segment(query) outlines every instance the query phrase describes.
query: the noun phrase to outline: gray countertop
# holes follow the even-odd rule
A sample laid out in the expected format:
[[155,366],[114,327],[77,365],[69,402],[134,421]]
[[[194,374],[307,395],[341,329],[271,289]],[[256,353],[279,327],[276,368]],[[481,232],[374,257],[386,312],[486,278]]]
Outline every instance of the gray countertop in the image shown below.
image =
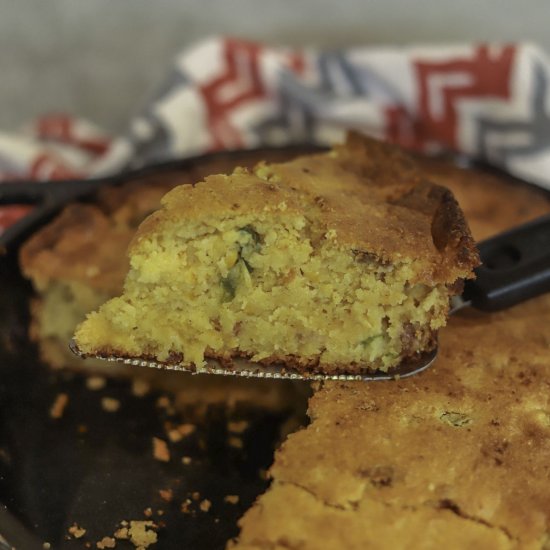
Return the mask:
[[401,0],[278,0],[266,2],[262,0],[0,0],[0,130],[10,130],[41,113],[59,111],[84,115],[111,132],[123,132],[129,118],[142,104],[158,83],[175,53],[191,42],[209,35],[223,33],[276,43],[336,47],[354,44],[403,44],[413,42],[450,42],[474,40],[506,41],[530,40],[550,50],[550,0]]

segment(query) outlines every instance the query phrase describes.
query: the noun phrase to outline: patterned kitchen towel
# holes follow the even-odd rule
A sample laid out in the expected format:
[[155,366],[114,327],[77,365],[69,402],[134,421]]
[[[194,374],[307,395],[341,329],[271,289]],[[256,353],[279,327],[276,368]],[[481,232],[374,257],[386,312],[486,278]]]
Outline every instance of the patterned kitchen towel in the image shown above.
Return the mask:
[[[513,175],[550,189],[550,62],[541,50],[530,44],[491,45],[487,44],[414,47],[361,47],[335,51],[280,48],[232,38],[210,38],[178,54],[166,80],[131,124],[126,135],[112,140],[89,122],[60,115],[46,116],[16,135],[0,134],[0,180],[29,179],[51,179],[96,176],[166,160],[218,150],[304,142],[328,143],[339,140],[346,129],[351,128],[427,153],[449,150],[496,165]],[[0,210],[0,230],[24,214],[25,210],[7,206]]]

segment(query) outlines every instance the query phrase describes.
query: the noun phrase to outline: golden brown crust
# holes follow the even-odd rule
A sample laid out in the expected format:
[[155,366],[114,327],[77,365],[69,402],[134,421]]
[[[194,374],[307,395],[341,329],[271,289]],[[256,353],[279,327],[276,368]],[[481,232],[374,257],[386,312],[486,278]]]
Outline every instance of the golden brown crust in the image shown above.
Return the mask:
[[20,254],[20,261],[23,272],[27,277],[32,278],[37,287],[44,288],[51,280],[68,280],[79,281],[99,290],[114,292],[121,287],[128,268],[128,262],[119,258],[120,251],[126,249],[133,234],[133,229],[128,227],[116,228],[112,219],[108,217],[98,206],[89,204],[72,204],[64,209],[62,213],[50,224],[30,238],[22,248]]
[[343,168],[351,167],[361,180],[367,182],[368,185],[381,186],[380,191],[385,193],[389,199],[393,193],[401,194],[411,187],[420,183],[426,177],[419,168],[417,159],[399,147],[376,139],[370,138],[360,133],[351,131],[347,136],[345,144],[334,146]]
[[516,180],[497,172],[456,167],[448,160],[416,157],[428,179],[446,187],[453,193],[465,215],[469,226],[476,241],[480,241],[506,229],[525,222],[550,211],[550,195],[543,190]]
[[[479,265],[479,257],[471,234],[463,214],[455,198],[450,190],[442,186],[425,182],[418,185],[395,201],[396,204],[424,212],[431,217],[431,232],[433,243],[438,251],[453,251],[455,254],[446,254],[443,259],[447,262],[455,262],[464,269]],[[450,270],[453,266],[446,266]]]
[[[139,223],[148,215],[160,206],[160,199],[169,190],[185,181],[196,181],[213,172],[231,172],[235,165],[234,154],[222,154],[192,162],[187,168],[170,171],[162,171],[138,177],[118,186],[107,186],[101,189],[93,202],[68,204],[55,219],[34,234],[24,245],[20,251],[20,263],[23,273],[31,279],[38,294],[33,301],[30,335],[32,340],[37,342],[42,360],[55,368],[68,368],[90,372],[97,370],[112,375],[131,374],[129,367],[90,361],[82,361],[70,352],[65,338],[53,336],[47,326],[42,326],[43,293],[60,285],[67,288],[74,284],[96,294],[113,296],[120,293],[128,267],[126,249]],[[239,152],[238,156],[243,165],[253,166],[258,160],[257,153]],[[266,150],[261,156],[276,161],[286,158],[288,154],[281,150]],[[60,311],[60,315],[66,315],[68,311]],[[189,386],[186,379],[183,385]]]
[[208,217],[215,218],[225,216],[229,213],[240,212],[248,213],[262,211],[266,208],[276,210],[283,202],[288,210],[301,211],[301,202],[298,193],[294,190],[278,184],[266,184],[255,175],[242,168],[229,175],[209,175],[205,180],[194,185],[182,185],[177,187],[164,196],[161,202],[164,208],[160,209],[146,219],[140,226],[131,244],[130,253],[141,239],[146,238],[153,232],[161,231],[164,224],[182,220],[191,221]]

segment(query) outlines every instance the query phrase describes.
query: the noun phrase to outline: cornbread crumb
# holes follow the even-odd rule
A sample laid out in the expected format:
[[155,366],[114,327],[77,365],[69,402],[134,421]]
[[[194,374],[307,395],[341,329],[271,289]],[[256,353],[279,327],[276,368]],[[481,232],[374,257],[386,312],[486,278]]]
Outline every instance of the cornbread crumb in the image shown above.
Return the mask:
[[135,378],[132,383],[132,392],[134,396],[138,397],[142,397],[149,393],[150,389],[150,385],[144,380],[140,378]]
[[164,409],[165,413],[168,415],[174,415],[176,411],[171,400],[168,396],[161,396],[157,399],[156,406],[159,408]]
[[116,541],[114,538],[110,537],[104,537],[102,540],[96,543],[96,547],[101,550],[116,548]]
[[113,536],[117,539],[123,540],[127,540],[129,537],[128,527],[123,526],[116,530]]
[[224,502],[226,502],[230,504],[236,504],[239,502],[240,498],[238,495],[228,495],[224,497]]
[[51,550],[51,544],[48,542],[44,542],[42,545],[43,550]]
[[243,442],[241,438],[236,436],[230,436],[228,439],[228,444],[232,447],[238,449],[242,449],[243,447]]
[[268,470],[264,469],[259,469],[258,474],[259,478],[264,480],[268,480],[270,476]]
[[210,510],[212,503],[207,499],[205,499],[201,501],[199,505],[200,510],[204,512],[208,512]]
[[68,530],[69,534],[75,538],[81,538],[86,533],[86,529],[83,528],[79,526],[75,523],[68,528]]
[[173,498],[173,490],[171,489],[159,489],[159,494],[162,499],[167,502],[171,502]]
[[171,442],[176,443],[182,440],[183,438],[182,434],[176,429],[171,429],[166,432],[166,433],[168,437]]
[[157,527],[153,521],[130,521],[130,527],[128,531],[131,542],[139,549],[145,549],[157,542],[158,538],[157,534],[153,529]]
[[86,379],[86,388],[92,391],[97,391],[103,389],[106,385],[106,380],[104,377],[100,376],[91,376]]
[[180,508],[182,513],[187,514],[191,512],[191,508],[192,502],[189,498],[186,498],[182,503]]
[[8,464],[11,462],[11,458],[10,455],[6,449],[2,448],[0,448],[0,461],[4,462],[4,463]]
[[170,462],[170,452],[167,443],[163,440],[157,437],[152,437],[153,447],[153,455],[155,459],[164,462]]
[[228,430],[233,433],[240,434],[244,432],[248,427],[249,426],[249,422],[245,420],[240,420],[242,421],[232,421],[228,422]]
[[181,434],[184,438],[185,437],[191,434],[196,430],[196,426],[192,424],[186,423],[178,426],[177,429]]
[[168,396],[161,396],[157,399],[156,406],[159,408],[163,408],[165,409],[170,407],[171,406],[171,402]]
[[143,512],[146,517],[152,517],[153,513],[153,511],[151,507],[145,508]]
[[60,419],[63,415],[65,408],[68,404],[69,398],[68,394],[64,393],[59,393],[56,398],[50,409],[50,417],[54,419]]
[[196,501],[198,501],[200,498],[200,492],[196,491],[191,493],[191,498]]
[[111,397],[103,397],[101,400],[101,406],[104,411],[112,413],[117,412],[119,409],[121,404],[119,400]]
[[187,424],[182,424],[178,426],[167,431],[167,435],[171,442],[179,442],[184,438],[192,434],[196,430],[196,426],[192,424],[186,423]]
[[183,456],[181,460],[184,465],[190,465],[192,461],[192,458],[188,456]]

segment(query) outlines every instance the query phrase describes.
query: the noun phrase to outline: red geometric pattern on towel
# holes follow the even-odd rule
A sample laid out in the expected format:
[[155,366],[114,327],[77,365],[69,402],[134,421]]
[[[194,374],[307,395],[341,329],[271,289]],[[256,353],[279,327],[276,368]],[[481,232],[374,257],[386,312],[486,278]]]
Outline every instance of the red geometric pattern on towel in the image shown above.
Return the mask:
[[110,139],[89,129],[85,131],[82,123],[65,114],[52,114],[38,118],[34,127],[34,133],[38,139],[46,141],[53,141],[82,149],[94,155],[102,155],[106,153],[110,144]]
[[464,99],[474,99],[482,101],[487,98],[507,100],[510,96],[511,73],[516,48],[512,44],[501,48],[491,48],[487,45],[479,45],[471,57],[431,62],[422,60],[412,60],[416,72],[419,97],[415,117],[401,105],[391,105],[386,110],[387,123],[386,138],[405,147],[422,150],[434,142],[453,150],[459,150],[460,146],[457,135],[460,119],[460,106]]
[[260,76],[259,59],[262,48],[259,44],[237,40],[228,39],[224,41],[222,57],[224,66],[220,74],[199,87],[207,112],[208,127],[212,141],[209,150],[232,149],[244,147],[245,143],[238,129],[231,124],[229,115],[241,105],[262,99],[267,93]]
[[[237,125],[232,124],[231,117],[240,107],[248,107],[254,103],[261,104],[263,100],[267,99],[271,91],[268,86],[262,79],[261,70],[262,52],[266,51],[266,47],[257,43],[229,38],[223,41],[221,57],[223,66],[220,73],[204,83],[199,85],[199,90],[206,108],[208,130],[211,138],[211,142],[206,151],[241,148],[247,145],[245,138]],[[290,52],[287,58],[288,68],[298,74],[303,70],[304,64],[303,58],[299,52]]]

